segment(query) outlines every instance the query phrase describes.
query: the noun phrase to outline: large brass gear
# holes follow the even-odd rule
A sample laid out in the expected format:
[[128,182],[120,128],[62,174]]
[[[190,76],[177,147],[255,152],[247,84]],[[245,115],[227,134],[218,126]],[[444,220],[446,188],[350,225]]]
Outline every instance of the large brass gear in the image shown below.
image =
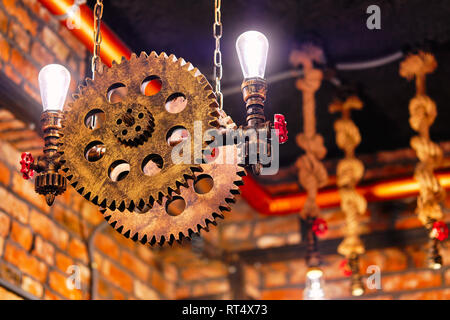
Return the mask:
[[[165,243],[171,244],[175,241],[180,241],[184,238],[191,238],[192,234],[197,234],[203,229],[208,230],[210,224],[216,225],[216,218],[224,218],[223,213],[231,210],[230,204],[234,202],[234,196],[239,193],[238,185],[242,185],[242,177],[246,173],[237,163],[231,164],[225,163],[225,154],[230,152],[237,153],[237,147],[233,145],[219,147],[217,157],[208,163],[201,165],[202,172],[196,172],[193,179],[188,179],[187,186],[182,186],[178,192],[173,192],[159,202],[155,202],[152,208],[147,211],[136,210],[132,212],[125,212],[105,210],[101,210],[106,220],[118,231],[125,236],[142,243],[146,243],[163,245]],[[204,178],[212,178],[212,186],[206,193],[202,193],[194,184]],[[180,201],[184,204],[176,216],[168,210],[168,204],[175,200]]]
[[[172,164],[171,153],[172,148],[167,142],[167,134],[172,128],[182,126],[192,134],[195,120],[201,122],[203,130],[217,126],[217,103],[211,87],[204,76],[189,63],[172,55],[168,56],[164,53],[158,55],[153,52],[149,55],[142,53],[138,58],[134,53],[129,60],[123,59],[120,64],[113,63],[112,67],[96,75],[94,80],[86,79],[86,86],[80,86],[78,94],[74,95],[74,102],[69,104],[65,111],[65,119],[61,141],[61,147],[63,164],[62,168],[66,173],[66,177],[77,191],[87,199],[102,207],[122,211],[126,209],[133,211],[135,207],[152,206],[154,202],[160,200],[187,183],[187,179],[194,177],[194,172],[200,170],[200,164]],[[151,114],[151,137],[134,145],[125,144],[117,138],[113,129],[117,124],[117,119],[121,119],[133,103],[142,106]],[[164,161],[160,172],[152,176],[144,175],[142,167],[145,158],[154,154],[159,155]],[[184,110],[178,113],[169,113],[165,108],[166,101],[173,93],[182,93],[188,101]],[[158,76],[162,84],[161,90],[153,96],[147,96],[141,93],[141,83],[150,76]],[[110,103],[107,96],[108,88],[118,83],[125,85],[128,91],[126,97],[119,103]],[[111,180],[109,173],[112,163],[129,163],[129,172],[120,182]],[[104,111],[105,118],[103,126],[92,130],[85,125],[85,117],[94,111]],[[101,158],[94,162],[87,161],[85,148],[93,143],[99,143],[103,151]],[[195,140],[190,154],[193,154]]]

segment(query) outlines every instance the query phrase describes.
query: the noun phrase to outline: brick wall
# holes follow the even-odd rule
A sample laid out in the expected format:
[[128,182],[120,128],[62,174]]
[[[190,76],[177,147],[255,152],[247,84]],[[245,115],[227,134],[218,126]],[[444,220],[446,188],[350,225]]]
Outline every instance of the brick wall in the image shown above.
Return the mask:
[[[125,238],[108,226],[96,236],[94,260],[89,262],[87,239],[96,226],[104,221],[96,206],[86,201],[71,188],[49,208],[42,197],[34,193],[33,182],[23,180],[18,170],[20,151],[32,151],[36,156],[40,151],[43,143],[36,131],[10,111],[0,108],[0,278],[40,298],[51,299],[89,299],[91,264],[98,269],[98,297],[106,299],[176,299],[211,297],[222,299],[232,298],[236,283],[229,281],[240,271],[243,275],[243,290],[246,296],[259,299],[302,299],[306,267],[304,259],[268,262],[244,263],[237,271],[234,256],[247,250],[268,250],[301,243],[299,219],[296,215],[273,217],[260,215],[241,198],[223,221],[208,233],[203,233],[203,239],[209,249],[200,254],[193,251],[189,243],[165,249],[151,248]],[[40,103],[37,81],[37,74],[42,66],[49,63],[61,63],[68,67],[72,75],[71,91],[85,75],[87,52],[74,37],[35,0],[0,0],[0,70],[14,85]],[[442,251],[446,265],[441,271],[431,271],[425,268],[425,247],[416,245],[369,250],[362,260],[362,270],[372,264],[378,265],[382,272],[382,291],[369,291],[364,298],[391,299],[450,299],[450,248]],[[359,218],[364,234],[391,229],[398,231],[422,226],[414,214],[415,202],[412,198],[401,201],[371,204],[367,213]],[[349,280],[342,275],[339,266],[341,256],[334,254],[324,256],[327,297],[332,298],[349,298]],[[337,208],[322,212],[329,225],[329,232],[323,239],[338,239],[343,236],[344,216]],[[65,283],[72,265],[80,267],[82,288],[70,290]],[[0,299],[16,299],[16,295],[0,287]]]
[[[6,109],[0,109],[0,278],[40,298],[49,299],[89,299],[90,263],[87,248],[87,240],[92,230],[104,220],[95,206],[86,201],[69,187],[66,193],[57,199],[51,208],[46,205],[43,197],[35,194],[33,182],[22,180],[18,164],[21,151],[31,151],[36,155],[41,152],[43,141],[33,128]],[[71,92],[85,75],[87,51],[49,12],[36,1],[28,0],[1,0],[0,5],[0,70],[18,89],[22,90],[40,104],[37,76],[41,67],[50,63],[60,63],[68,68],[72,75]],[[99,298],[114,299],[163,299],[173,296],[177,273],[170,268],[162,268],[154,251],[124,238],[110,227],[96,236],[94,262],[99,272],[98,291]],[[65,283],[72,265],[79,266],[82,283],[81,289],[69,290]],[[10,299],[16,296],[2,288],[0,292],[0,298]]]

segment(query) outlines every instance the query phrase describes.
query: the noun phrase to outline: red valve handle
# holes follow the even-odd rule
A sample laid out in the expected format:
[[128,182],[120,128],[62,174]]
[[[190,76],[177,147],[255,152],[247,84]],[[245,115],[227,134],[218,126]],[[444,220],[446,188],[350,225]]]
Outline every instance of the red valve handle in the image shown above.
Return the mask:
[[447,226],[444,222],[440,221],[437,221],[433,223],[433,226],[431,232],[431,237],[434,238],[435,238],[440,241],[444,241],[448,238],[449,234],[449,230]]
[[21,168],[20,172],[23,174],[23,178],[27,180],[32,178],[33,177],[35,172],[32,167],[33,162],[34,164],[34,159],[30,152],[25,152],[21,154],[21,158],[20,165],[21,163]]
[[352,270],[351,270],[347,259],[343,259],[345,260],[342,260],[339,266],[344,276],[349,277],[352,275]]
[[288,139],[288,135],[287,124],[284,115],[280,114],[275,114],[274,117],[274,127],[278,136],[279,140],[280,145],[281,144],[285,143]]
[[313,223],[312,226],[312,230],[315,234],[316,236],[320,236],[325,234],[327,232],[328,228],[327,224],[325,220],[321,218],[316,218]]

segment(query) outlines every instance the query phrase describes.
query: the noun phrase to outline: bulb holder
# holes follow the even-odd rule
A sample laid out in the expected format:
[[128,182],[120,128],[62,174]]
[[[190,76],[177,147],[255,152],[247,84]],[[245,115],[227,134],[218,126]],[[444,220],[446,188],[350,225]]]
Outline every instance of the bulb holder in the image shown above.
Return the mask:
[[443,264],[443,260],[442,256],[439,251],[439,240],[435,239],[430,239],[430,245],[428,255],[428,267],[432,269],[437,270],[441,269]]
[[255,127],[259,124],[265,122],[264,108],[264,104],[266,99],[267,91],[267,82],[265,79],[256,77],[257,78],[248,78],[243,81],[241,88],[243,96],[243,99],[246,104],[247,116],[246,118],[247,126],[251,127]]
[[361,296],[363,295],[365,290],[362,282],[362,278],[360,274],[359,259],[359,255],[355,253],[352,253],[348,259],[348,263],[351,271],[351,294],[354,296]]
[[64,175],[60,174],[61,162],[59,149],[59,139],[61,136],[62,123],[64,119],[64,113],[61,111],[50,111],[44,111],[41,116],[40,122],[44,140],[43,156],[40,156],[30,164],[30,170],[36,171],[35,182],[35,192],[45,196],[47,204],[50,206],[54,203],[55,197],[63,193],[66,189],[67,182]]

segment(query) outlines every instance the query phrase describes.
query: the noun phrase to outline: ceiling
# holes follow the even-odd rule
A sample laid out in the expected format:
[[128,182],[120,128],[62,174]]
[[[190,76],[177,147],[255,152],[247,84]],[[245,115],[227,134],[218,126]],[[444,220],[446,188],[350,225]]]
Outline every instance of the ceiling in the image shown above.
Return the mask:
[[[222,0],[223,37],[222,42],[224,73],[222,88],[233,87],[240,84],[242,78],[235,48],[235,40],[240,33],[250,29],[259,30],[269,38],[270,46],[266,75],[269,76],[291,69],[288,60],[289,52],[304,40],[314,38],[322,43],[326,53],[328,66],[332,68],[336,62],[354,62],[375,59],[402,50],[406,52],[412,49],[423,48],[433,51],[439,64],[437,71],[428,77],[428,93],[437,102],[439,115],[431,130],[432,139],[439,141],[450,140],[450,127],[447,123],[450,118],[450,108],[446,107],[450,97],[450,86],[448,82],[450,71],[450,3],[446,0],[423,1],[415,0],[395,0],[375,1],[381,9],[381,30],[367,30],[366,25],[366,10],[374,1],[354,0]],[[163,51],[180,56],[191,62],[211,79],[214,44],[212,32],[214,0],[167,0],[163,1],[105,0],[104,20],[133,51]],[[337,77],[344,83],[355,87],[364,103],[364,109],[354,113],[354,118],[362,133],[363,141],[356,152],[367,154],[382,150],[390,150],[407,147],[412,133],[408,123],[408,102],[414,93],[414,85],[398,75],[398,61],[381,67],[359,71],[336,72]],[[296,91],[293,78],[269,84],[268,100],[266,106],[266,116],[271,119],[274,112],[286,114],[290,139],[287,144],[281,146],[281,166],[291,165],[302,152],[295,144],[295,134],[301,131],[301,93]],[[329,159],[342,156],[335,144],[333,125],[336,115],[329,115],[327,107],[335,93],[337,87],[326,81],[317,93],[317,129],[324,136]],[[223,106],[238,124],[244,122],[244,107],[240,93],[226,96]],[[94,1],[87,1],[92,8]]]

